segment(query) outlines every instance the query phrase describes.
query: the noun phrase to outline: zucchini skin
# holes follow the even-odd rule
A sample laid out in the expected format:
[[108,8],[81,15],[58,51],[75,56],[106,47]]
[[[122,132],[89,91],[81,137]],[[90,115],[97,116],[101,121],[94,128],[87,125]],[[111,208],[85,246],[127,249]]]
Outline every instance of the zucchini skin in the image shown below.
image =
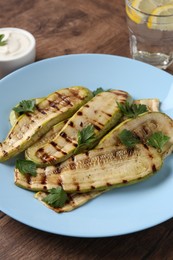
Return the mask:
[[45,168],[38,168],[37,175],[36,177],[21,174],[18,169],[15,169],[15,182],[18,186],[37,191],[44,191],[61,186],[67,193],[71,193],[78,192],[76,193],[88,192],[96,190],[103,190],[107,188],[121,187],[122,186],[138,182],[152,175],[161,168],[163,161],[161,156],[155,148],[143,144],[139,144],[133,149],[129,149],[123,146],[95,149],[82,154],[76,155],[57,166],[48,166]]
[[[122,103],[126,101],[132,102],[132,100],[128,93],[123,91],[117,90],[113,90],[109,92],[102,92],[95,96],[77,111],[68,121],[61,131],[57,135],[56,137],[33,153],[31,149],[29,154],[27,149],[24,156],[39,165],[50,165],[59,163],[67,159],[74,154],[78,145],[78,132],[88,125],[93,125],[95,137],[94,141],[85,146],[85,150],[91,149],[99,142],[99,140],[117,124],[122,116],[120,109],[118,108],[117,101]],[[84,150],[80,150],[80,152],[84,151]]]
[[0,162],[6,161],[8,159],[18,154],[23,151],[39,139],[43,135],[54,125],[68,118],[74,114],[78,109],[90,99],[91,99],[93,95],[91,91],[83,87],[76,86],[78,87],[73,87],[59,90],[51,94],[44,99],[38,103],[34,112],[32,113],[27,113],[20,116],[12,128],[4,141],[0,145]]

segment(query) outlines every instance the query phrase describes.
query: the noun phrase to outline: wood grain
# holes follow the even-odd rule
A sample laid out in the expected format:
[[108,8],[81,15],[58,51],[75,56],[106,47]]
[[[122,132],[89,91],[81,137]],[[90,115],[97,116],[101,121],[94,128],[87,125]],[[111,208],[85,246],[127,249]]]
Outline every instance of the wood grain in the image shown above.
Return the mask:
[[[0,1],[0,11],[1,9],[0,23],[1,27],[17,27],[25,29],[33,33],[36,38],[37,44],[37,60],[66,54],[79,53],[105,53],[119,55],[129,57],[129,49],[128,34],[125,17],[124,6],[124,1],[120,0],[54,0],[22,0],[9,0],[7,1]],[[64,260],[69,259],[80,260],[115,259],[126,260],[147,259],[160,260],[173,259],[173,219],[168,221],[150,229],[132,234],[117,237],[88,239],[68,237],[51,234],[34,229],[18,222],[1,212],[0,213],[0,260],[38,260],[42,259],[49,260],[60,259]],[[168,68],[168,72],[173,73],[172,68]]]

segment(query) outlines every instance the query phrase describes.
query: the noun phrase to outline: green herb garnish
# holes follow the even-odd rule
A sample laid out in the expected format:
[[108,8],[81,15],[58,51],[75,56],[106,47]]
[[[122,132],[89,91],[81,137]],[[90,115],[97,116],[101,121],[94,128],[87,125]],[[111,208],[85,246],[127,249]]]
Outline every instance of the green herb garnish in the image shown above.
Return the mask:
[[95,96],[100,93],[103,92],[111,91],[109,90],[111,89],[105,90],[101,87],[98,88],[94,91],[93,92],[94,97]]
[[75,151],[75,153],[79,153],[79,151],[83,150],[88,147],[88,145],[93,143],[96,139],[95,137],[94,126],[90,124],[85,127],[80,131],[78,131],[78,145]]
[[32,100],[24,100],[19,103],[19,105],[13,108],[14,111],[20,114],[22,114],[26,112],[33,112],[35,108],[35,101],[34,99]]
[[16,163],[15,167],[21,172],[19,173],[25,174],[29,174],[33,176],[36,176],[37,174],[36,169],[37,171],[37,167],[35,163],[29,160],[19,159],[16,162]]
[[43,199],[42,201],[56,208],[59,207],[63,207],[68,199],[68,195],[67,194],[62,188],[63,187],[59,187],[57,188],[53,188],[49,190],[49,194],[44,198]]
[[130,103],[126,101],[125,103],[121,103],[117,102],[117,104],[122,113],[129,118],[136,118],[138,115],[148,111],[146,105],[142,104],[130,104]]
[[7,44],[7,40],[3,40],[5,36],[4,34],[0,34],[0,46],[5,46]]
[[161,132],[156,132],[154,133],[148,138],[147,143],[148,145],[152,146],[158,150],[160,152],[162,152],[163,146],[167,143],[170,138],[171,137],[169,137],[165,135]]
[[122,144],[123,144],[128,148],[133,148],[136,144],[140,143],[139,137],[138,139],[131,131],[130,131],[126,129],[124,129],[118,136]]

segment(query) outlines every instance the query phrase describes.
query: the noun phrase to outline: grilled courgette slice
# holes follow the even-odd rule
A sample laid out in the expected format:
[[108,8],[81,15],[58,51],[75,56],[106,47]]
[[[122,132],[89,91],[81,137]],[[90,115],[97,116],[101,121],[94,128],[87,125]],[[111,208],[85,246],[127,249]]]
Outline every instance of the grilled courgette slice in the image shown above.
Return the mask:
[[[114,129],[108,134],[104,138],[97,147],[88,153],[95,153],[95,150],[100,150],[103,154],[113,145],[113,149],[121,145],[120,141],[117,136],[122,130],[126,128],[131,131],[135,131],[136,134],[140,137],[141,141],[145,146],[147,136],[151,135],[155,132],[162,131],[164,135],[166,135],[170,138],[163,148],[161,153],[158,154],[164,159],[169,153],[173,146],[173,121],[166,115],[162,113],[158,112],[154,112],[150,113],[146,113],[134,119],[127,120],[123,125],[123,123]],[[61,170],[62,165],[69,164],[71,168],[71,172],[72,176],[76,167],[73,161],[75,157],[74,156],[63,163],[58,167],[54,166],[48,166],[44,168],[37,168],[37,176],[33,177],[28,174],[26,176],[20,173],[18,169],[15,169],[15,181],[16,185],[20,186],[27,189],[38,191],[44,191],[57,187],[58,184],[57,179],[57,175]],[[87,157],[83,154],[79,154],[77,158],[85,158],[85,164],[89,166]],[[94,166],[99,172],[99,164]],[[123,158],[119,161],[125,164]],[[81,170],[82,172],[82,167],[86,167],[81,163]]]
[[[122,103],[126,101],[132,102],[132,99],[128,93],[123,91],[117,90],[112,90],[108,92],[102,92],[94,97],[77,111],[68,121],[61,131],[57,135],[56,137],[36,151],[32,151],[32,148],[29,148],[29,153],[27,149],[25,153],[27,159],[29,159],[39,165],[43,165],[56,164],[65,160],[75,153],[78,145],[78,132],[87,126],[92,125],[94,129],[94,136],[93,141],[85,145],[85,149],[90,149],[99,142],[100,139],[112,128],[116,125],[122,116],[120,109],[118,108],[117,101]],[[82,150],[79,151],[82,152]]]
[[173,120],[168,116],[164,113],[158,112],[149,112],[139,115],[137,118],[133,119],[128,119],[123,122],[113,129],[105,136],[102,139],[98,145],[97,148],[103,148],[111,146],[117,146],[121,143],[119,137],[118,137],[120,133],[121,132],[125,129],[131,131],[135,136],[139,138],[141,142],[145,144],[147,139],[155,132],[161,132],[165,135],[169,137],[169,141],[165,144],[161,152],[162,156],[165,157],[169,155],[172,151],[173,147]]
[[35,108],[34,112],[29,112],[24,114],[20,116],[4,141],[0,145],[0,162],[4,161],[18,154],[24,150],[36,141],[43,135],[54,125],[68,118],[74,114],[78,109],[90,99],[92,98],[92,92],[84,87],[72,87],[70,88],[61,89],[51,94],[40,102]]
[[78,193],[68,194],[68,200],[65,204],[64,206],[60,207],[55,207],[51,206],[43,201],[43,200],[47,195],[47,193],[43,192],[39,191],[41,192],[37,192],[34,197],[43,203],[44,205],[58,213],[68,212],[73,210],[81,206],[91,200],[102,194],[104,192],[99,191],[95,191],[84,193]]
[[119,187],[125,185],[134,183],[149,177],[160,169],[162,165],[162,157],[155,148],[141,144],[137,144],[132,150],[124,146],[110,147],[102,149],[94,149],[85,153],[76,155],[57,166],[49,166],[45,168],[38,168],[36,177],[21,174],[18,169],[15,169],[15,183],[19,186],[29,189],[40,191],[45,191],[60,186],[68,193],[80,192],[87,192],[97,190],[103,190],[107,188]]

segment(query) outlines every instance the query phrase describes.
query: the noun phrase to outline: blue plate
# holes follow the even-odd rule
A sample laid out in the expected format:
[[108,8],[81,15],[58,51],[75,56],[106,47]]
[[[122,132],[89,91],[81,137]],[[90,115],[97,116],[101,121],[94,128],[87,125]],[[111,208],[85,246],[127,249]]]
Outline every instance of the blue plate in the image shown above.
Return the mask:
[[[44,206],[40,202],[33,198],[34,193],[22,189],[15,186],[13,178],[14,160],[0,165],[0,209],[8,215],[17,220],[32,227],[45,231],[58,234],[81,237],[105,237],[125,234],[145,229],[151,227],[167,220],[173,217],[173,163],[172,156],[166,159],[163,169],[157,174],[144,182],[138,184],[113,190],[91,201],[85,205],[69,213],[58,214]],[[21,100],[44,96],[58,89],[76,85],[83,85],[93,90],[99,87],[106,89],[113,88],[128,91],[135,99],[144,98],[158,98],[162,101],[161,109],[173,118],[173,77],[164,71],[143,63],[126,58],[108,55],[90,54],[78,55],[73,55],[57,57],[41,61],[25,67],[11,74],[0,81],[0,141],[5,138],[10,128],[9,121],[9,114],[12,108]]]

